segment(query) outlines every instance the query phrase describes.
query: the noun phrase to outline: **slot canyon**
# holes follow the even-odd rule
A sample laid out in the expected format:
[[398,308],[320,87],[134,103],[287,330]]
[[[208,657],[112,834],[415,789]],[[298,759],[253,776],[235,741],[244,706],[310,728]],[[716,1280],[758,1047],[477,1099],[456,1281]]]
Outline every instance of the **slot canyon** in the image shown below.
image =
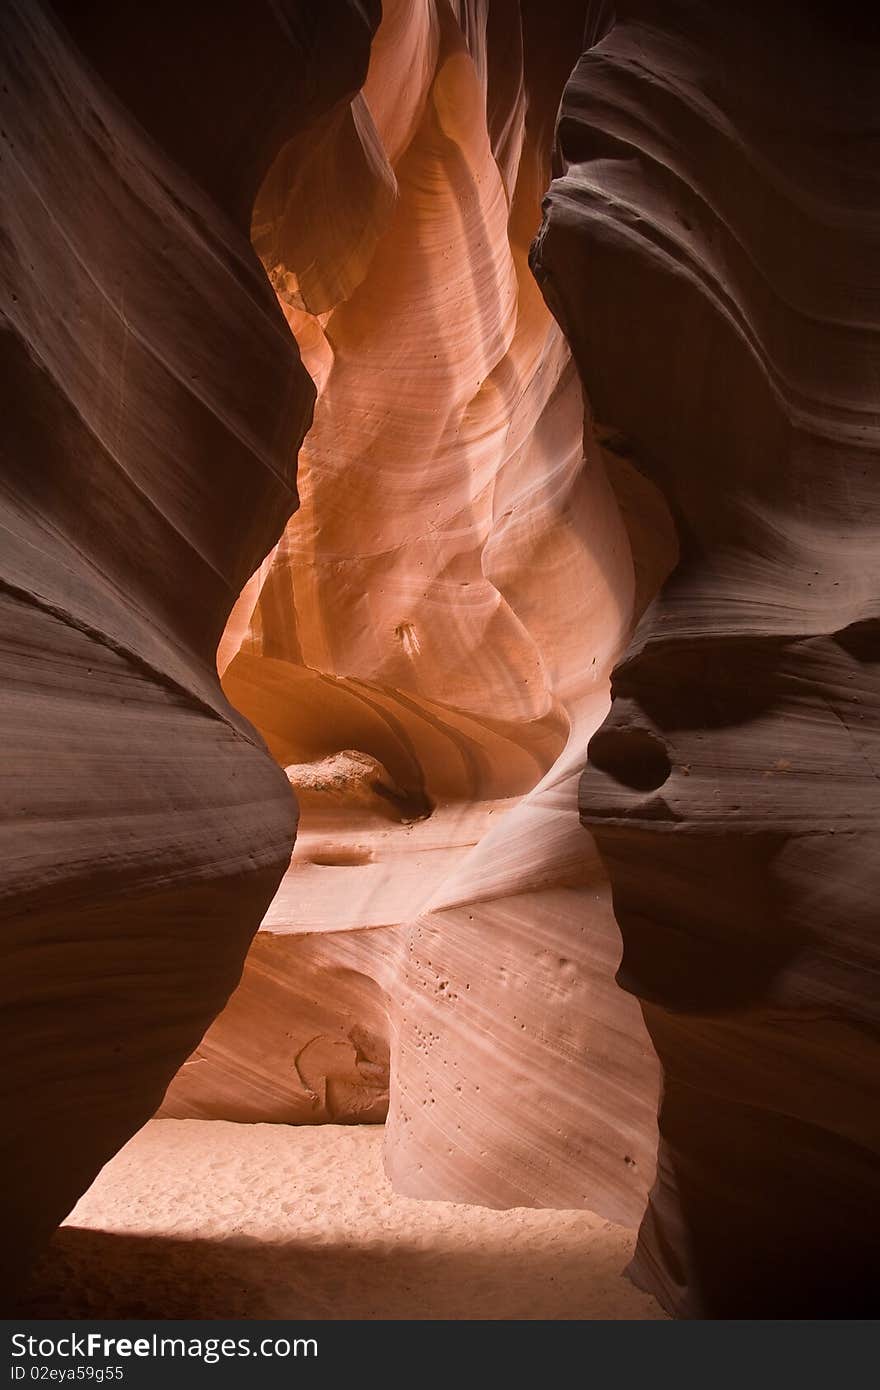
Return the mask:
[[[38,1316],[596,1318],[859,1318],[873,1315],[880,1278],[880,528],[878,23],[841,0],[260,0],[116,7],[103,0],[6,0],[0,9],[0,266],[3,373],[0,585],[3,757],[3,1257],[6,1304]],[[327,1276],[330,1244],[359,1239],[363,1245]]]

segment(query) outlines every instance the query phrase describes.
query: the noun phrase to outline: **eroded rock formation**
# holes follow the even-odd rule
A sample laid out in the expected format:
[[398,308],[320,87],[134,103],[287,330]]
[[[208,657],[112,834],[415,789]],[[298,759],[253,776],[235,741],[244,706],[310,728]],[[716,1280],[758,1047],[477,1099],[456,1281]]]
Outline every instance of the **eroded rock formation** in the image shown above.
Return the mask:
[[634,1263],[634,1276],[680,1314],[855,1317],[874,1306],[880,1230],[878,968],[878,673],[877,324],[878,220],[876,33],[848,6],[628,2],[593,7],[593,38],[565,93],[559,130],[562,175],[553,185],[535,263],[612,446],[664,491],[681,537],[682,561],[641,623],[613,678],[613,711],[593,741],[580,795],[582,815],[609,870],[625,947],[620,982],[639,998],[664,1070],[659,1174]]
[[[400,1192],[491,1205],[584,1206],[631,1225],[640,1219],[654,1174],[659,1058],[664,1074],[659,1167],[632,1272],[679,1315],[852,1316],[870,1309],[878,1272],[877,779],[877,305],[876,38],[844,3],[389,0],[369,0],[125,7],[11,0],[0,11],[0,267],[4,404],[0,602],[9,793],[3,807],[4,1272],[17,1271],[106,1160],[166,1096],[164,1114],[300,1123],[386,1120],[385,1166]],[[553,181],[536,245],[559,96],[584,43],[589,44],[564,92]],[[200,1043],[234,986],[259,919],[241,986]]]
[[[661,505],[624,460],[614,469],[623,505],[645,497],[655,530],[635,576],[627,528],[591,428],[584,443],[584,401],[566,343],[528,270],[528,247],[539,226],[559,94],[582,45],[583,6],[563,4],[543,32],[537,6],[448,5],[447,0],[387,0],[363,91],[315,151],[294,140],[275,162],[255,202],[253,238],[319,390],[314,424],[300,455],[301,509],[241,597],[220,649],[224,688],[305,793],[294,860],[251,954],[240,990],[170,1089],[163,1114],[297,1121],[380,1119],[390,1081],[385,1163],[397,1189],[415,1195],[502,1205],[589,1206],[617,1220],[639,1221],[654,1167],[657,1070],[635,1003],[613,983],[620,947],[603,868],[577,818],[576,790],[588,740],[608,708],[608,677],[642,604],[674,560],[674,533]],[[320,228],[304,220],[303,207],[321,209]]]
[[369,49],[368,4],[223,6],[44,6],[33,0],[12,0],[0,8],[3,454],[0,484],[4,774],[2,908],[3,1274],[20,1275],[33,1248],[68,1211],[109,1156],[151,1115],[168,1081],[235,986],[247,946],[288,862],[295,825],[295,805],[284,775],[219,688],[213,657],[233,602],[294,508],[295,450],[309,424],[314,392],[248,237],[253,195],[283,141],[361,85]]

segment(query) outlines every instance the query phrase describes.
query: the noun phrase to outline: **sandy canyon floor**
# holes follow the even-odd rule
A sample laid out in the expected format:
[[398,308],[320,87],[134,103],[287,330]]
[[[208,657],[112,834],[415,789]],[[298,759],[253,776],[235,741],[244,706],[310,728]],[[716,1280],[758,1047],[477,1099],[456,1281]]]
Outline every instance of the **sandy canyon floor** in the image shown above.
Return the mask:
[[20,1311],[34,1317],[349,1319],[659,1319],[664,1316],[653,1298],[635,1289],[622,1274],[634,1247],[634,1234],[588,1212],[518,1209],[504,1211],[409,1199],[393,1194],[381,1168],[382,1127],[291,1127],[188,1120],[153,1120],[108,1164],[61,1229],[37,1269]]

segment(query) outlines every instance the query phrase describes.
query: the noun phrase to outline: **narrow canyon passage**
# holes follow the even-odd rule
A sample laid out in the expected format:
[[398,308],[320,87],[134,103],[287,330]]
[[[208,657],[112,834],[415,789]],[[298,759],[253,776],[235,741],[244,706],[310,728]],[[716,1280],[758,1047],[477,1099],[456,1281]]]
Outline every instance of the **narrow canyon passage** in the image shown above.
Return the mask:
[[126,7],[104,0],[7,0],[0,8],[0,569],[2,1220],[0,1295],[37,1315],[448,1317],[851,1318],[876,1306],[880,1162],[877,908],[880,741],[878,298],[877,28],[846,5],[777,0],[263,0]]
[[[162,1115],[296,1124],[385,1120],[385,1165],[397,1192],[494,1206],[586,1207],[635,1226],[653,1176],[658,1069],[636,1005],[613,981],[621,949],[606,877],[575,812],[587,742],[609,708],[609,676],[647,594],[637,594],[630,540],[591,425],[567,345],[529,270],[562,85],[580,50],[579,7],[533,73],[518,39],[491,30],[485,12],[390,0],[375,39],[365,88],[305,151],[296,140],[279,155],[256,199],[252,236],[318,391],[314,422],[298,458],[299,510],[236,604],[220,646],[225,694],[259,730],[295,788],[302,813],[292,863],[249,954],[241,987],[168,1091]],[[652,542],[655,586],[675,552],[661,519]],[[500,88],[495,45],[506,43]]]
[[[297,458],[298,512],[241,593],[219,645],[218,667],[227,699],[258,729],[295,790],[301,813],[293,859],[248,954],[241,985],[170,1085],[159,1115],[109,1166],[75,1209],[36,1272],[24,1309],[50,1315],[505,1317],[660,1317],[658,1306],[621,1280],[654,1173],[658,1067],[637,1006],[613,981],[621,950],[605,872],[577,813],[577,785],[589,739],[609,709],[609,676],[639,613],[676,555],[672,527],[661,506],[613,449],[604,453],[561,330],[544,303],[527,259],[541,220],[559,95],[581,47],[581,6],[530,68],[528,6],[513,40],[482,10],[435,0],[387,0],[363,91],[279,153],[256,198],[251,236],[317,390],[314,420]],[[515,1252],[500,1282],[491,1252]],[[628,532],[636,493],[643,535]],[[364,1283],[382,1285],[366,1306]]]

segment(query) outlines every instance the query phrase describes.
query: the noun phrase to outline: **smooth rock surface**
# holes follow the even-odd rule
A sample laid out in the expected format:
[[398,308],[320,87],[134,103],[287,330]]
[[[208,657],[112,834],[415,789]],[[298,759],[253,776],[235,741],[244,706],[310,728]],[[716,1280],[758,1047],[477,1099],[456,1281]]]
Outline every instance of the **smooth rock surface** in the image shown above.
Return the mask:
[[639,999],[664,1071],[659,1172],[633,1266],[634,1276],[680,1315],[849,1318],[876,1312],[880,1242],[880,937],[877,930],[880,805],[880,499],[878,492],[878,109],[876,21],[848,6],[628,2],[592,6],[591,47],[565,90],[559,128],[560,175],[551,186],[533,265],[565,330],[602,431],[604,444],[661,489],[677,524],[682,561],[646,613],[612,679],[612,712],[594,738],[580,792],[581,813],[609,871],[625,950],[618,980]]
[[[0,348],[3,400],[0,585],[3,769],[0,1027],[4,1111],[1,1282],[12,1282],[102,1166],[165,1098],[163,1114],[215,1121],[159,1121],[101,1180],[82,1210],[118,1228],[59,1236],[62,1261],[109,1307],[137,1308],[146,1270],[156,1308],[291,1309],[275,1286],[313,1273],[325,1307],[353,1308],[373,1257],[313,1262],[301,1223],[358,1219],[393,1274],[393,1316],[422,1316],[430,1300],[468,1316],[592,1316],[589,1250],[603,1218],[636,1224],[658,1170],[631,1270],[680,1316],[851,1317],[874,1312],[880,1279],[880,1030],[877,927],[880,722],[877,22],[848,4],[701,0],[386,0],[127,6],[12,0],[0,9]],[[527,1236],[538,1243],[543,1294],[525,1257],[504,1275],[513,1301],[500,1313],[499,1250]],[[429,1221],[447,1261],[432,1285],[412,1222]],[[338,1139],[344,1194],[317,1174]],[[266,1241],[293,1192],[288,1243]],[[410,1204],[412,1196],[478,1204],[473,1212]],[[544,1286],[559,1263],[572,1276],[561,1301]],[[144,1182],[140,1232],[120,1213]],[[389,1203],[405,1245],[376,1236]],[[255,1246],[228,1239],[239,1212]],[[397,1198],[376,1178],[378,1143]]]
[[[528,269],[528,246],[539,225],[559,94],[582,45],[582,6],[562,5],[548,27],[532,5],[496,7],[434,0],[387,0],[353,123],[340,119],[331,150],[286,149],[256,196],[253,237],[318,389],[314,423],[299,457],[300,510],[240,598],[220,648],[224,688],[303,791],[300,841],[236,996],[167,1093],[163,1115],[308,1121],[381,1117],[374,1067],[387,1067],[386,1167],[399,1192],[489,1205],[589,1207],[624,1223],[639,1221],[655,1166],[657,1069],[637,1005],[613,983],[620,947],[603,866],[577,818],[576,788],[589,740],[608,708],[608,677],[642,605],[675,559],[675,537],[654,501],[650,555],[635,572],[623,497],[641,492],[610,480],[565,342]],[[327,237],[301,236],[306,192],[339,212]],[[387,795],[365,797],[359,780],[329,773],[366,756]]]
[[[371,34],[367,6],[331,4],[310,20],[308,6],[84,6],[12,0],[0,8],[0,339],[3,439],[0,479],[0,643],[3,756],[0,1029],[3,1095],[1,1284],[19,1279],[29,1259],[110,1157],[156,1108],[166,1085],[236,985],[248,944],[289,861],[297,814],[288,783],[256,732],[222,695],[213,658],[234,601],[295,507],[295,451],[310,422],[314,391],[248,237],[253,194],[282,144],[297,128],[357,89],[364,75]],[[314,61],[331,17],[337,22],[324,67]]]

